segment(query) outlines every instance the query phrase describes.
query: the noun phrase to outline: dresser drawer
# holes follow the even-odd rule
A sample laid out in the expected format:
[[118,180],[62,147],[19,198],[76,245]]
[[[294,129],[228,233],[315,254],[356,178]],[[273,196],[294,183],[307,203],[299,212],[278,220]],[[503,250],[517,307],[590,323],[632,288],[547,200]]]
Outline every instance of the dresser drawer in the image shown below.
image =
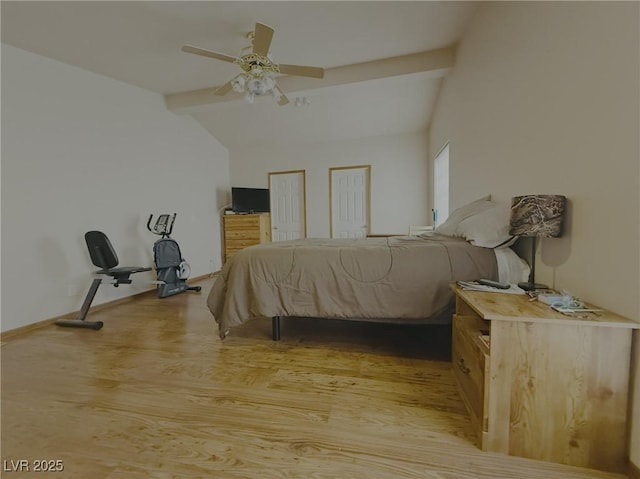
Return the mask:
[[488,404],[486,382],[489,376],[489,348],[481,341],[480,336],[482,335],[484,322],[476,317],[455,315],[453,321],[452,346],[452,364],[454,376],[458,384],[461,395],[470,413],[474,427],[481,438],[482,432],[487,430],[487,417],[486,412]]
[[225,238],[228,240],[252,240],[259,243],[260,237],[260,229],[251,229],[241,230],[233,229],[229,229],[225,231]]
[[255,245],[260,244],[259,240],[255,239],[237,239],[232,241],[228,241],[226,244],[225,249],[231,249],[233,248],[238,249],[242,249],[251,246]]
[[260,217],[256,215],[228,215],[224,217],[225,228],[241,229],[252,228],[259,228],[260,224]]

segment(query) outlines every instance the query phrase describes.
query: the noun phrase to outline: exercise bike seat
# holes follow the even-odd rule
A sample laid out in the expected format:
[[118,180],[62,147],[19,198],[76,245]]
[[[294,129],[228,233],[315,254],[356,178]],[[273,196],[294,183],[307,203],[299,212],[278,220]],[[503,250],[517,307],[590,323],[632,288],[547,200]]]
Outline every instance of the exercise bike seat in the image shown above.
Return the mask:
[[131,283],[129,275],[140,272],[151,271],[151,267],[130,266],[118,267],[119,261],[116,253],[108,237],[102,231],[90,231],[85,234],[85,240],[93,264],[101,269],[95,273],[111,276],[116,280],[115,286],[121,283]]

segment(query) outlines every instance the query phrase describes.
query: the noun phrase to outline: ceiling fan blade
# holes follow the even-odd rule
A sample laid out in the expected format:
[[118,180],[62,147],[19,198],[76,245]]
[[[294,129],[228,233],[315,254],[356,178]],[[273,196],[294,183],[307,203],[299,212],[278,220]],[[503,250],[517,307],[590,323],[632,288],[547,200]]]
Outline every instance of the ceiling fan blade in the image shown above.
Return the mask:
[[289,75],[309,77],[318,78],[324,78],[324,69],[319,67],[304,66],[298,65],[278,64],[280,73]]
[[273,28],[266,25],[260,23],[256,23],[254,32],[253,49],[253,53],[262,56],[267,56],[270,46],[274,32]]
[[276,90],[280,93],[280,96],[278,100],[278,105],[283,106],[289,103],[290,102],[286,95],[284,93],[280,88],[276,86]]
[[184,52],[190,53],[203,56],[220,60],[232,63],[238,61],[240,60],[236,57],[208,50],[203,49],[189,45],[184,45],[181,50]]
[[220,96],[224,95],[230,91],[231,91],[232,87],[232,80],[229,81],[223,85],[217,88],[214,92],[215,95],[220,95]]

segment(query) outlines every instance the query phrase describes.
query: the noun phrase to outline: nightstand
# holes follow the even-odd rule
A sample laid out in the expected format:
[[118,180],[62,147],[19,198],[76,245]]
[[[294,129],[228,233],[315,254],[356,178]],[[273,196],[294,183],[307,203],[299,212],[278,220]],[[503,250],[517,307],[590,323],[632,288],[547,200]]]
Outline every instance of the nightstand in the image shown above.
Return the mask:
[[640,328],[640,324],[609,312],[591,313],[576,318],[555,312],[546,304],[529,301],[529,296],[489,292],[466,291],[454,286],[456,297],[456,310],[453,320],[452,351],[453,373],[483,450],[603,470],[621,472],[627,470],[627,431],[632,330]]

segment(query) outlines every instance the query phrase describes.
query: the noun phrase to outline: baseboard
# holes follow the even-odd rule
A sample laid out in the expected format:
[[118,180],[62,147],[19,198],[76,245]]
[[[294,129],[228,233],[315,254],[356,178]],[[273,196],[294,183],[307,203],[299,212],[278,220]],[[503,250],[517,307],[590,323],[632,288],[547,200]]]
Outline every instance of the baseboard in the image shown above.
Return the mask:
[[[37,322],[6,331],[0,333],[0,341],[7,341],[52,324],[61,319],[67,319],[76,317],[79,313],[79,310],[75,311]],[[90,313],[98,311],[105,308],[125,303],[131,301],[140,296],[151,293],[155,293],[156,287],[136,293],[135,294],[90,307]],[[195,277],[189,278],[188,282],[195,282],[217,276],[219,271]]]
[[[67,319],[74,318],[78,315],[80,310],[75,311],[37,322],[6,331],[0,333],[0,341],[7,341],[44,327],[51,325],[60,319]],[[105,308],[125,303],[132,301],[138,297],[156,292],[156,288],[145,290],[132,295],[110,301],[93,306],[90,309],[90,314]]]
[[632,479],[640,479],[640,467],[633,463],[634,462],[629,462],[629,478]]
[[[62,317],[55,317],[57,318],[52,318],[33,323],[3,332],[0,332],[0,341],[4,342],[38,329],[42,328],[54,323],[58,319],[62,319]],[[68,314],[76,316],[78,312]],[[67,315],[63,316],[67,318]]]
[[207,279],[214,277],[216,277],[219,275],[220,271],[219,270],[212,273],[205,274],[200,276],[190,277],[187,281],[187,283],[195,282]]

